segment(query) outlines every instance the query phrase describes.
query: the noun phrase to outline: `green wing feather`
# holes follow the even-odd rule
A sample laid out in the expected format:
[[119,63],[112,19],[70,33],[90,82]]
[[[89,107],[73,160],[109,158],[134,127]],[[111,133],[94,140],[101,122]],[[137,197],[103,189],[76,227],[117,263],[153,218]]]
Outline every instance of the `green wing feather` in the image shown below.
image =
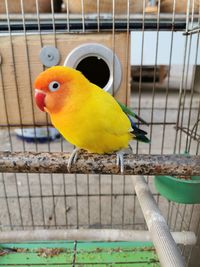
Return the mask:
[[133,129],[132,133],[134,134],[136,140],[146,143],[150,143],[150,140],[146,137],[147,133],[139,128],[138,127],[135,123],[131,118],[132,117],[136,118],[137,119],[141,122],[147,125],[148,125],[147,122],[146,122],[140,117],[123,104],[118,101],[117,101],[119,105],[125,114],[127,114],[128,117],[131,123],[132,129]]
[[124,112],[125,113],[137,119],[141,122],[145,124],[146,125],[150,125],[145,121],[140,117],[140,116],[136,114],[125,105],[118,101],[117,101],[120,106]]

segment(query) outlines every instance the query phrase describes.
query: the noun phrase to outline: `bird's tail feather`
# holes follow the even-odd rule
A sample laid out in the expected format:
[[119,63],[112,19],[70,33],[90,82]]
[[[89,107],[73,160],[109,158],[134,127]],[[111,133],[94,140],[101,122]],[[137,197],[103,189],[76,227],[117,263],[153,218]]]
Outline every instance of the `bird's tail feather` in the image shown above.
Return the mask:
[[147,143],[150,143],[150,140],[146,137],[147,133],[146,131],[142,130],[139,128],[138,127],[131,117],[135,118],[142,123],[148,125],[148,123],[144,121],[141,117],[136,114],[131,110],[123,104],[118,101],[118,103],[123,111],[128,117],[131,123],[131,126],[133,130],[131,133],[133,134],[136,140]]
[[136,136],[135,137],[134,139],[141,142],[146,143],[150,143],[150,140],[144,135],[135,135],[135,133],[132,133]]
[[127,115],[131,123],[131,124],[133,131],[131,132],[135,137],[136,140],[139,141],[146,143],[150,143],[150,140],[146,137],[147,133],[146,131],[142,130],[139,128],[137,126],[134,122],[129,115]]

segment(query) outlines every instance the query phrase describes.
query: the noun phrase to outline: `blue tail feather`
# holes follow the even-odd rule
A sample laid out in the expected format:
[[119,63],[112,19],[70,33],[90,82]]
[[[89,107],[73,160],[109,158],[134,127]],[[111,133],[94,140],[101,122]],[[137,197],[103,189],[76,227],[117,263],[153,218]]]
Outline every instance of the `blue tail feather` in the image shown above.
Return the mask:
[[129,119],[131,123],[131,125],[133,129],[133,131],[132,132],[135,137],[135,139],[142,142],[148,143],[151,141],[146,137],[147,133],[147,132],[138,128],[136,124],[128,114],[127,116]]

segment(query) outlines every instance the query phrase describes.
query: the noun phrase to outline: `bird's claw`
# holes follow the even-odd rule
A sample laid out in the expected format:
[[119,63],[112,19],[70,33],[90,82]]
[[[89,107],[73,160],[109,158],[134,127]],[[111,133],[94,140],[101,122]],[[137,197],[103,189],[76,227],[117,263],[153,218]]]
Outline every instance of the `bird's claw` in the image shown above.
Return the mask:
[[75,148],[72,152],[68,160],[67,167],[69,173],[70,173],[72,164],[74,164],[76,162],[80,149],[79,148]]
[[118,151],[117,153],[116,151],[117,161],[116,163],[117,167],[121,168],[120,169],[120,173],[123,174],[124,172],[124,152],[122,151]]
[[116,152],[117,160],[116,158],[116,163],[117,167],[119,167],[121,175],[122,174],[124,174],[124,154],[128,154],[132,153],[132,148],[130,145],[127,149],[123,149]]

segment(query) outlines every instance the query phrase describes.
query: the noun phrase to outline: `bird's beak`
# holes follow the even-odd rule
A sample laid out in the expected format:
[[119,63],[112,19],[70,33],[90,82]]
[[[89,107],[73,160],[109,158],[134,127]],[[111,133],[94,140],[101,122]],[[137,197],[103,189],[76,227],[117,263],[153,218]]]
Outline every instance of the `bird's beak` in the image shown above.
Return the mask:
[[45,100],[46,94],[42,91],[38,89],[35,89],[35,100],[37,105],[40,110],[44,112],[45,110]]

